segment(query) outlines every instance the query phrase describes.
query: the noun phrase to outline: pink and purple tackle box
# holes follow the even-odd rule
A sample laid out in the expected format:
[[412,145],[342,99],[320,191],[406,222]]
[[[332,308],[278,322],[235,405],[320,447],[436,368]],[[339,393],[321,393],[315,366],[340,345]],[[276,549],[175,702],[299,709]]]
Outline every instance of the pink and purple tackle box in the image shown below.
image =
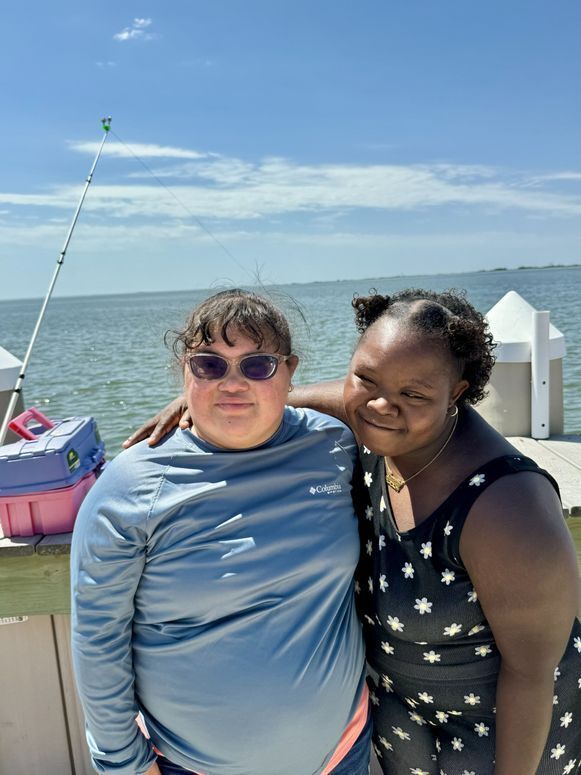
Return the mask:
[[53,422],[33,407],[12,420],[9,427],[23,438],[18,442],[0,447],[0,525],[5,536],[29,536],[39,533],[50,534],[71,531],[81,502],[99,474],[104,462],[104,445],[99,436],[96,424],[92,417],[74,417]]

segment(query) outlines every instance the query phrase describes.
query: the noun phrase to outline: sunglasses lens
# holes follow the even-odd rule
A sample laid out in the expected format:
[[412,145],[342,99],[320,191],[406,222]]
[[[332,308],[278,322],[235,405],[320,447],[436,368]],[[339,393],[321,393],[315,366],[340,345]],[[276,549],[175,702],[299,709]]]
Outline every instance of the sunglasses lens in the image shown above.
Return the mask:
[[201,354],[191,356],[189,360],[190,368],[194,376],[200,379],[210,380],[221,379],[226,373],[228,369],[228,362],[220,356],[212,354]]
[[246,379],[257,380],[265,380],[270,378],[275,374],[278,367],[278,359],[271,355],[262,355],[258,354],[249,356],[241,360],[240,365],[240,370]]

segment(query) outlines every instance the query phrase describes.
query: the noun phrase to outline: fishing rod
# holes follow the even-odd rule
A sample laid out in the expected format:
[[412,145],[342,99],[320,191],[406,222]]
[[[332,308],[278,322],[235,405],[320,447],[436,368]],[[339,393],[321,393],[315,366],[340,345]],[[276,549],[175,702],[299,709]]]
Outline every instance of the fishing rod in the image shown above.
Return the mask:
[[61,268],[87,192],[104,145],[111,127],[111,116],[101,119],[102,126],[104,133],[103,137],[87,178],[78,204],[70,226],[62,249],[57,259],[56,266],[39,314],[22,366],[0,429],[0,447],[4,444],[10,421],[20,394],[32,351],[40,330],[49,301],[56,283],[57,278]]

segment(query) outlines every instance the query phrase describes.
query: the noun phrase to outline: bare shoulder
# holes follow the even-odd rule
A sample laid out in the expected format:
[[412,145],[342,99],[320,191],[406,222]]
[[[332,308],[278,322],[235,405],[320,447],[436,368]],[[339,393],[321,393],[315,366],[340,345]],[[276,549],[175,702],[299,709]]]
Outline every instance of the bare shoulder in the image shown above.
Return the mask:
[[563,516],[559,498],[550,480],[540,473],[532,471],[524,471],[504,476],[492,483],[479,497],[470,511],[461,536],[460,551],[463,561],[468,566],[479,568],[484,563],[491,568],[509,560],[512,567],[521,563],[525,565],[532,564],[539,569],[563,557],[571,555],[572,541]]

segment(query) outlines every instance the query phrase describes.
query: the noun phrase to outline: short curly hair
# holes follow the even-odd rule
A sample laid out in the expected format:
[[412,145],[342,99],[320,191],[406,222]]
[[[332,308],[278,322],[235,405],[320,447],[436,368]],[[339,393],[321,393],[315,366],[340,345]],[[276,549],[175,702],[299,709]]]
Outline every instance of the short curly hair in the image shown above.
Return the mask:
[[273,347],[275,351],[287,355],[292,353],[292,338],[289,324],[284,314],[267,298],[252,292],[237,288],[233,288],[219,292],[202,301],[192,312],[183,329],[166,331],[165,344],[171,347],[178,362],[189,352],[202,344],[209,345],[213,343],[216,337],[221,337],[227,345],[232,346],[237,334],[241,334],[252,340],[259,350],[264,344]]
[[474,405],[486,396],[485,387],[489,379],[494,362],[493,350],[495,346],[485,318],[468,302],[464,291],[450,289],[440,293],[424,289],[410,288],[398,292],[390,296],[378,294],[373,288],[368,296],[357,296],[351,301],[355,312],[357,329],[362,336],[378,319],[389,318],[405,322],[410,329],[445,345],[458,364],[461,378],[468,382],[469,386],[461,397],[461,401]]

